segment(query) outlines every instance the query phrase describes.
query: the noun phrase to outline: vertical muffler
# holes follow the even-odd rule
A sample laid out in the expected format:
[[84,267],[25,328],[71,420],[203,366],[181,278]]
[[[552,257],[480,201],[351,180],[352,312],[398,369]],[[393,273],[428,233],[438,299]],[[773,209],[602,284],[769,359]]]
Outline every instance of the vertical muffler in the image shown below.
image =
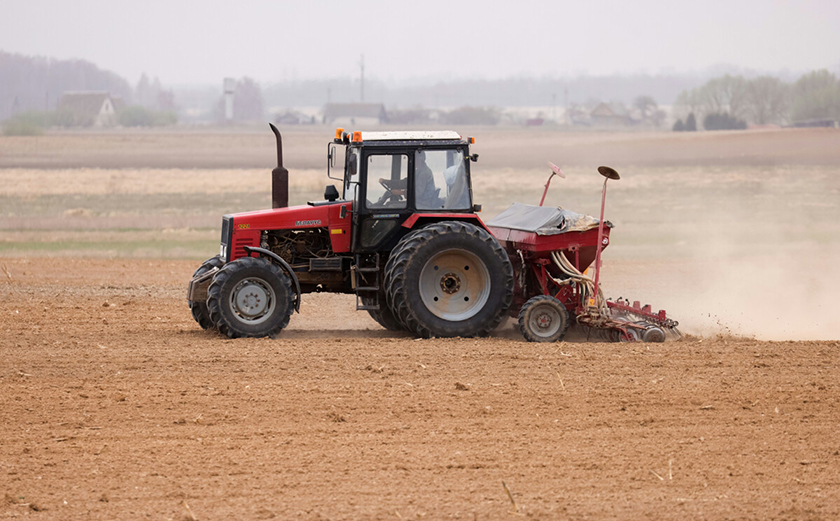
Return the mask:
[[272,170],[272,208],[283,208],[288,206],[288,200],[289,184],[288,171],[283,165],[282,139],[279,131],[274,125],[270,123],[270,127],[276,137],[277,155],[277,167]]

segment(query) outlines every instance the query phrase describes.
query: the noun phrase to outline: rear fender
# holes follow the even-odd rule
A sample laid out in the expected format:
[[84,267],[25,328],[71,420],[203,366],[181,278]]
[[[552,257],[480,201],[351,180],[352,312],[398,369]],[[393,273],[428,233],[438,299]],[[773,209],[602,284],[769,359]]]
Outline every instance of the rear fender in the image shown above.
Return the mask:
[[467,222],[475,225],[491,233],[477,214],[469,213],[414,213],[402,223],[402,227],[410,229],[419,228],[431,223],[443,221],[452,221]]

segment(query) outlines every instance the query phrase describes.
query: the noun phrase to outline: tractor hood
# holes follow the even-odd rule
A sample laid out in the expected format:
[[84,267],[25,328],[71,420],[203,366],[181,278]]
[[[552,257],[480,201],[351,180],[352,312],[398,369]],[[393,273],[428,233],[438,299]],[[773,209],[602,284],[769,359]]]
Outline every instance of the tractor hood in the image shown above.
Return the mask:
[[305,205],[231,214],[223,216],[221,244],[222,255],[227,261],[246,256],[243,246],[260,247],[262,232],[286,230],[298,230],[312,228],[327,228],[334,252],[349,252],[352,205],[352,201],[319,201]]
[[346,207],[345,212],[349,213],[352,209],[352,201],[325,201],[296,206],[261,210],[231,214],[224,216],[232,218],[235,225],[241,229],[256,228],[263,230],[296,229],[312,227],[327,227],[333,218],[332,213],[337,218],[342,206]]

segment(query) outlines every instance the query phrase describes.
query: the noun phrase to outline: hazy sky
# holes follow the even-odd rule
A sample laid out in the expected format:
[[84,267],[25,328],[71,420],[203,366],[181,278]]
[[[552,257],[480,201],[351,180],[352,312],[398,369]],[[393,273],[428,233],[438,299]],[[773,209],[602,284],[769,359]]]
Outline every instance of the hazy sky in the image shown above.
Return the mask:
[[387,80],[436,77],[486,77],[600,74],[636,72],[693,71],[724,63],[767,71],[805,71],[817,68],[840,69],[840,0],[564,1],[454,1],[345,0],[338,2],[299,0],[186,1],[0,0],[0,50],[31,55],[85,59],[136,82],[142,72],[159,77],[164,84],[219,83],[224,76],[250,76],[260,81],[358,75],[359,56],[364,53],[367,76]]

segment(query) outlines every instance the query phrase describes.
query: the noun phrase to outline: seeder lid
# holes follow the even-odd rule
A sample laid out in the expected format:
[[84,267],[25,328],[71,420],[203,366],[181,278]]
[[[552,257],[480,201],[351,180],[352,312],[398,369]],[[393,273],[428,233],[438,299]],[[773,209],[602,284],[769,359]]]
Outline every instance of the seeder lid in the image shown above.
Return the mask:
[[618,172],[612,168],[607,166],[598,166],[598,172],[602,175],[607,178],[616,180],[620,179]]

